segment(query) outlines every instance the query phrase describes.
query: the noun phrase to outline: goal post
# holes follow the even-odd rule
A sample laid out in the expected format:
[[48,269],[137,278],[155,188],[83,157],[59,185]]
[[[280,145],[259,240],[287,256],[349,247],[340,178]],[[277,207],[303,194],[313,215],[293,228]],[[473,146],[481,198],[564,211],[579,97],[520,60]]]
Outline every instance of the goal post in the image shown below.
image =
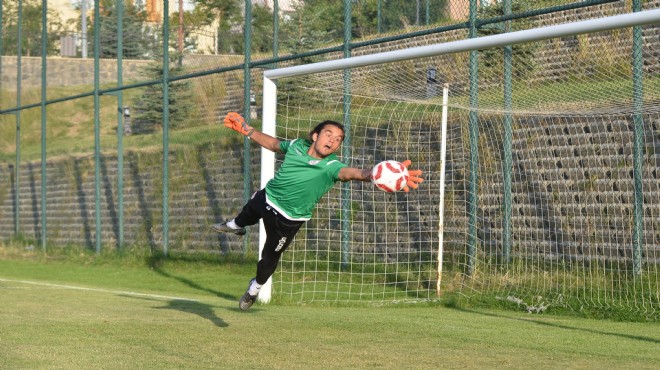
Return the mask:
[[[276,113],[277,91],[276,84],[271,79],[264,78],[263,85],[263,95],[262,132],[276,138]],[[265,187],[268,181],[274,177],[275,169],[275,154],[271,151],[261,148],[261,169],[260,180],[261,188]],[[266,284],[263,285],[258,296],[258,301],[262,303],[267,303],[271,300],[272,290],[272,278],[269,278]],[[259,221],[259,258],[260,258],[266,238],[266,233],[262,220]]]
[[[381,159],[410,159],[425,172],[425,181],[418,191],[388,196],[362,184],[353,184],[347,211],[336,188],[320,201],[315,217],[303,226],[276,273],[278,292],[299,301],[340,301],[357,300],[373,302],[434,299],[441,292],[451,291],[468,296],[481,292],[540,311],[549,304],[574,307],[623,305],[657,314],[659,246],[658,201],[657,163],[658,131],[658,79],[650,72],[642,114],[645,122],[653,122],[642,168],[645,189],[650,191],[643,214],[646,224],[643,274],[633,273],[631,246],[634,223],[628,205],[633,192],[628,178],[639,175],[630,153],[633,142],[631,125],[633,110],[631,76],[620,68],[621,62],[601,45],[582,48],[579,57],[555,52],[529,53],[514,62],[514,99],[511,110],[503,108],[496,57],[490,56],[479,82],[480,102],[476,108],[469,103],[465,53],[519,44],[556,48],[562,38],[583,34],[599,34],[593,40],[612,40],[625,51],[626,41],[620,34],[607,31],[660,23],[660,8],[640,12],[501,34],[264,71],[263,87],[263,132],[288,140],[302,136],[321,119],[340,119],[343,112],[343,70],[351,69],[351,97],[352,147],[342,160],[356,167],[372,165]],[[502,250],[503,175],[507,170],[512,172],[511,250]],[[439,65],[451,87],[439,97],[420,86],[420,71]],[[547,55],[568,66],[561,79],[533,72],[529,58]],[[341,217],[350,217],[353,248],[348,269],[342,266],[341,247],[337,247]],[[503,121],[511,120],[514,131],[511,168],[503,168]],[[277,166],[275,154],[262,149],[262,188],[273,176]],[[467,120],[477,110],[479,145],[471,146]],[[479,194],[470,194],[470,171],[478,171]],[[258,296],[261,303],[271,301],[271,280]],[[469,158],[475,146],[479,152],[478,168],[471,168]],[[468,220],[477,219],[476,235],[467,235]],[[476,255],[470,254],[469,237],[477,239]],[[260,227],[260,252],[266,236]],[[593,63],[602,58],[602,70]],[[451,105],[444,97],[451,94]]]
[[440,178],[439,183],[440,189],[439,193],[438,222],[438,245],[437,268],[436,294],[439,296],[441,293],[442,271],[444,245],[443,247],[444,233],[444,207],[445,187],[446,153],[447,135],[448,103],[449,85],[447,83],[443,84],[442,105],[441,132],[440,165]]
[[[437,282],[436,286],[437,294],[440,295],[441,278],[442,274],[443,228],[444,188],[446,145],[447,118],[449,89],[448,84],[444,83],[442,91],[441,141],[440,168],[440,186],[438,214],[439,214],[437,266]],[[267,78],[264,78],[263,85],[263,101],[264,101],[262,118],[263,132],[274,137],[276,136],[277,106],[277,88],[275,82]],[[273,152],[262,148],[261,153],[261,188],[265,187],[269,180],[274,177],[275,169],[275,156]],[[266,303],[270,302],[272,295],[272,278],[270,278],[267,283],[262,286],[257,300],[261,303]],[[263,223],[260,220],[259,233],[259,259],[261,255],[266,238],[266,234]]]

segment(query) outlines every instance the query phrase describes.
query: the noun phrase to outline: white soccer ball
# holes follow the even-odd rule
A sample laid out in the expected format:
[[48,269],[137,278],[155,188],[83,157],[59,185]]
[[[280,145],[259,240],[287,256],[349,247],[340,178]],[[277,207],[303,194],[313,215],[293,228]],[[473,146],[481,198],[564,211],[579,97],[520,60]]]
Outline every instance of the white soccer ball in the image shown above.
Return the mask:
[[379,189],[386,192],[396,192],[402,190],[406,185],[409,175],[407,168],[402,163],[392,160],[387,160],[377,164],[372,170],[371,176],[372,178],[372,183]]

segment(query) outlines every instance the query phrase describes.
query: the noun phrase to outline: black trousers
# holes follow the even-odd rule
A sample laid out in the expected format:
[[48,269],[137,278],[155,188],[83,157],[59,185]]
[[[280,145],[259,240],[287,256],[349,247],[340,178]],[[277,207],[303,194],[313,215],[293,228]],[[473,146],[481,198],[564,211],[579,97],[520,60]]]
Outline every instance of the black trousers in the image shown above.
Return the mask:
[[256,279],[258,284],[265,284],[270,277],[276,270],[281,254],[285,251],[305,221],[293,221],[286,218],[266,203],[266,198],[265,189],[255,192],[234,221],[239,227],[244,227],[256,224],[262,219],[266,233],[266,240],[261,254],[261,258],[257,264]]

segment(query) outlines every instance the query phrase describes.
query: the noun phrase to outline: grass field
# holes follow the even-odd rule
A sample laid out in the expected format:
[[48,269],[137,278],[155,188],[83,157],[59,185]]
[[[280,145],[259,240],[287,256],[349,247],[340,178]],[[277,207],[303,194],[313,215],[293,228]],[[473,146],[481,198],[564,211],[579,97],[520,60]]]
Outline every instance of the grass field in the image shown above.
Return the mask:
[[237,302],[254,270],[254,261],[218,257],[165,259],[146,256],[98,256],[84,251],[53,255],[0,245],[0,367],[4,369],[152,369],[262,368],[266,369],[403,368],[470,368],[552,369],[561,368],[656,369],[660,367],[660,326],[656,323],[630,323],[459,307],[449,307],[436,303],[393,305],[257,305],[247,312],[239,312]]

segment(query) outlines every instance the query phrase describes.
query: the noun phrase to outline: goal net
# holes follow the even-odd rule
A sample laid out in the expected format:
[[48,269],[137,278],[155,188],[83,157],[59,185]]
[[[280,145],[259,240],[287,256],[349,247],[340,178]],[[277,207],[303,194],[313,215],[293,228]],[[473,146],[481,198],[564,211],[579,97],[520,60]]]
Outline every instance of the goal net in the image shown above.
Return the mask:
[[[580,309],[623,309],[657,317],[660,300],[660,183],[657,172],[660,167],[660,73],[657,38],[658,10],[643,12],[656,25],[644,26],[637,18],[626,15],[514,33],[452,42],[268,71],[264,80],[264,131],[286,140],[303,137],[319,122],[329,119],[344,123],[348,133],[338,156],[351,167],[368,168],[383,160],[412,160],[413,166],[424,171],[424,184],[409,193],[385,193],[366,182],[339,183],[324,197],[285,254],[273,279],[272,298],[277,300],[339,302],[350,301],[387,302],[434,300],[447,295],[498,300],[538,312],[553,307]],[[268,180],[282,158],[262,154],[262,183]],[[443,105],[443,86],[448,86],[448,104]],[[445,136],[442,124],[444,106],[447,110]]]

